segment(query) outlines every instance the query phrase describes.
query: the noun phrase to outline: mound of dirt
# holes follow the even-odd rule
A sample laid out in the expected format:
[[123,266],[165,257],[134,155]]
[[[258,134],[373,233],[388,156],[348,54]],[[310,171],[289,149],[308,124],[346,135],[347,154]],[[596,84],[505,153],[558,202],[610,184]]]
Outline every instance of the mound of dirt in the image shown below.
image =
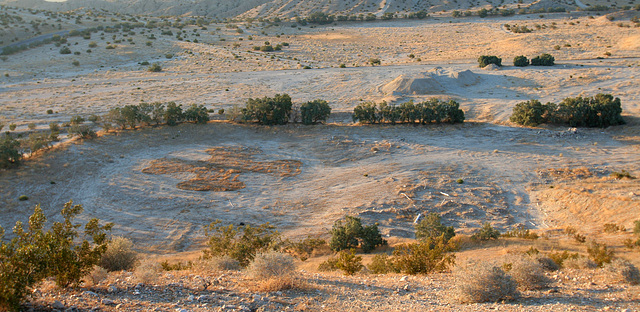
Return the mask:
[[385,94],[390,95],[422,95],[447,93],[451,87],[464,87],[474,85],[481,81],[480,77],[476,74],[469,70],[457,72],[449,72],[438,67],[419,77],[410,77],[401,75],[385,85],[381,87],[381,91]]

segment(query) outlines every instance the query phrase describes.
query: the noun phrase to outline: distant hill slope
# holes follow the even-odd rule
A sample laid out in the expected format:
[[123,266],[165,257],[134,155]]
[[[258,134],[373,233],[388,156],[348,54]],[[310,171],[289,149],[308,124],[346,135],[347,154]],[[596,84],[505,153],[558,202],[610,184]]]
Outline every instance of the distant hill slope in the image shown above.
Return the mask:
[[42,0],[0,0],[0,4],[20,7],[62,11],[73,10],[82,8],[103,9],[116,13],[153,15],[158,16],[204,16],[221,19],[238,17],[269,18],[273,17],[288,18],[299,16],[305,16],[313,12],[320,11],[330,14],[363,14],[372,13],[379,15],[389,12],[402,14],[408,12],[427,11],[431,13],[435,12],[457,10],[472,10],[485,7],[534,8],[564,7],[568,9],[573,9],[577,7],[576,0],[523,0],[519,4],[518,0],[480,0],[476,1],[466,0],[240,0],[236,1],[222,0],[70,0],[60,3],[46,2]]

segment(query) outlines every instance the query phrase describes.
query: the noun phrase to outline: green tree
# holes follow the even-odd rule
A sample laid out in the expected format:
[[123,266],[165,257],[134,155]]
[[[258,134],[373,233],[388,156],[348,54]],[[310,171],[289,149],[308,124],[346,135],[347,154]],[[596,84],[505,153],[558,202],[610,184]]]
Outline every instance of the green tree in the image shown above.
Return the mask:
[[445,243],[455,236],[455,231],[453,226],[444,226],[441,222],[441,218],[439,214],[435,213],[431,213],[425,217],[417,224],[415,226],[416,233],[415,234],[417,239],[421,240],[432,239],[432,240],[442,236]]
[[522,56],[517,56],[515,57],[513,62],[514,64],[514,66],[521,67],[525,67],[529,65],[530,63],[529,59],[525,56],[520,55]]
[[326,121],[329,116],[331,112],[331,108],[327,101],[321,100],[314,100],[302,104],[300,108],[301,114],[302,123],[306,125],[316,124],[317,123]]
[[555,58],[551,55],[546,53],[531,59],[531,65],[534,66],[553,66],[555,63]]
[[14,139],[12,135],[8,133],[3,134],[5,135],[0,135],[0,168],[8,168],[19,165],[22,158],[21,152],[19,151],[20,143],[18,140]]
[[248,99],[246,106],[242,110],[243,119],[246,121],[256,121],[261,124],[266,125],[281,125],[287,123],[292,107],[291,97],[287,94],[276,94],[274,98],[265,97],[261,99],[259,98],[254,99],[252,98]]
[[513,112],[510,117],[510,121],[526,126],[536,126],[543,123],[546,123],[553,119],[555,108],[555,104],[552,103],[542,104],[537,100],[531,100],[519,103],[513,108]]
[[479,17],[484,18],[488,16],[488,10],[483,8],[478,11],[478,15]]
[[187,108],[184,113],[185,120],[191,122],[203,124],[208,122],[210,118],[209,117],[208,111],[204,105],[199,105],[193,104]]
[[363,227],[360,219],[352,216],[346,216],[344,222],[341,220],[337,220],[334,224],[330,234],[332,235],[329,246],[332,250],[337,251],[354,248],[361,247],[365,253],[367,253],[373,250],[378,246],[386,245],[387,242],[382,237],[376,224]]
[[494,64],[498,66],[502,66],[501,61],[503,60],[502,59],[496,56],[491,56],[483,55],[478,58],[479,67],[483,68],[490,64]]
[[164,119],[167,124],[171,126],[175,126],[176,125],[184,119],[184,116],[181,105],[176,105],[176,103],[174,102],[169,102],[164,113]]

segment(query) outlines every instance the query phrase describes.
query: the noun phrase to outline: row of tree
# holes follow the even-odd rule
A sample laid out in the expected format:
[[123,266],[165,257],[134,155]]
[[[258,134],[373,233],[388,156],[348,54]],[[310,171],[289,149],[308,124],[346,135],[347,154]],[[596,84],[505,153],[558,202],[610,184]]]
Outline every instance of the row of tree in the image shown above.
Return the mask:
[[566,98],[559,104],[549,103],[543,104],[537,100],[531,100],[519,103],[514,108],[510,121],[527,126],[536,126],[544,123],[568,125],[572,127],[605,127],[625,124],[624,120],[621,116],[622,109],[620,99],[616,98],[609,94],[598,94],[592,97],[584,97]]
[[[525,56],[516,56],[513,61],[514,66],[520,67],[524,67],[529,65],[536,66],[551,66],[555,65],[555,59],[551,54],[544,53],[530,60]],[[478,58],[478,63],[480,68],[483,68],[491,64],[501,67],[502,65],[502,58],[496,56],[490,55],[483,55]]]
[[427,101],[414,104],[413,100],[399,105],[390,105],[385,102],[377,104],[372,102],[367,102],[360,104],[354,108],[353,115],[354,122],[373,124],[378,123],[388,123],[392,124],[401,123],[424,124],[437,123],[459,123],[463,122],[465,118],[464,113],[459,107],[459,103],[455,101],[451,100],[447,102],[436,99],[432,99]]

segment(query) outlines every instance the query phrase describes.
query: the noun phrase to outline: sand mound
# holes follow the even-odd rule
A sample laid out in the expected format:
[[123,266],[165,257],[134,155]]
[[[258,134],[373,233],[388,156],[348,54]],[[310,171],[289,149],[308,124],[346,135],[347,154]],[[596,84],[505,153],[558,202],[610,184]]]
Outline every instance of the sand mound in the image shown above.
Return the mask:
[[451,87],[461,87],[470,86],[479,83],[481,80],[480,76],[469,70],[458,72],[448,72],[438,67],[419,77],[410,77],[401,75],[385,85],[381,87],[381,91],[385,94],[390,95],[417,95],[438,94],[447,93]]

